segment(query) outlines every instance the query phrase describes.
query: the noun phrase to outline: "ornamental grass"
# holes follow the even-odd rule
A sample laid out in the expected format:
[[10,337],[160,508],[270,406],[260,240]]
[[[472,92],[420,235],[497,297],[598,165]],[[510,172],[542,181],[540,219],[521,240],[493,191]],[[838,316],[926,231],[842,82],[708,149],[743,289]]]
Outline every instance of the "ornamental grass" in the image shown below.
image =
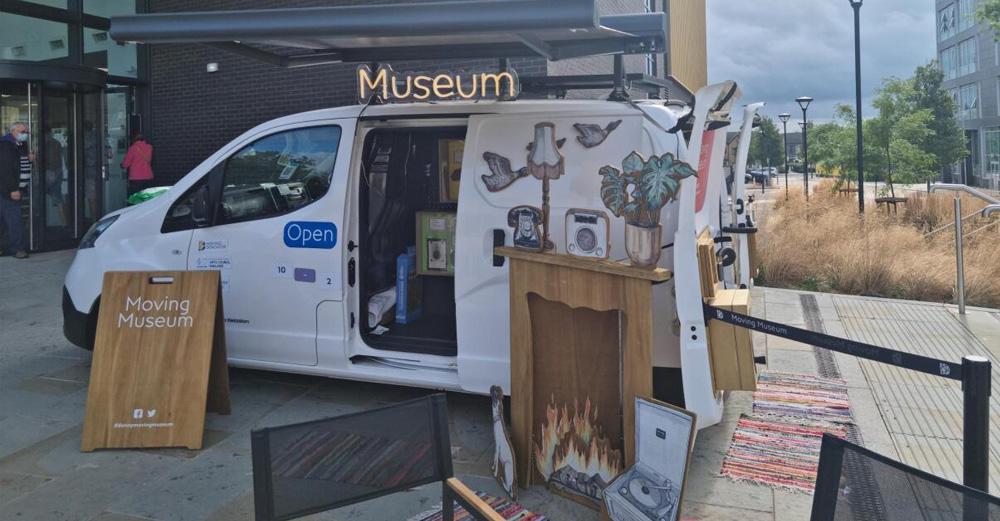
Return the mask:
[[[761,264],[760,283],[766,286],[945,303],[955,303],[956,269],[953,222],[953,193],[908,193],[909,202],[899,205],[898,214],[889,214],[871,204],[862,220],[858,215],[856,198],[838,195],[832,182],[821,182],[806,204],[801,190],[792,189],[787,202],[781,196],[764,213],[758,248]],[[1000,307],[1000,217],[985,219],[977,215],[964,221],[966,303],[971,306]],[[963,214],[968,215],[980,210],[986,203],[963,195]]]

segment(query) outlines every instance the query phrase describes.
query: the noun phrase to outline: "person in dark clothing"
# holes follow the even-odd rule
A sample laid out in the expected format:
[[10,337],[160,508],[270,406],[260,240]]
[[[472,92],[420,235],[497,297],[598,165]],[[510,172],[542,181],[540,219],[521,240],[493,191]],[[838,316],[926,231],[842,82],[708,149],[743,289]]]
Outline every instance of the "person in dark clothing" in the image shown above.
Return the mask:
[[15,258],[22,259],[28,257],[23,239],[23,226],[21,216],[21,203],[22,193],[20,188],[21,158],[19,143],[26,142],[29,136],[28,128],[26,124],[18,122],[11,126],[8,134],[0,138],[0,221],[4,226],[8,241],[8,246],[14,253]]

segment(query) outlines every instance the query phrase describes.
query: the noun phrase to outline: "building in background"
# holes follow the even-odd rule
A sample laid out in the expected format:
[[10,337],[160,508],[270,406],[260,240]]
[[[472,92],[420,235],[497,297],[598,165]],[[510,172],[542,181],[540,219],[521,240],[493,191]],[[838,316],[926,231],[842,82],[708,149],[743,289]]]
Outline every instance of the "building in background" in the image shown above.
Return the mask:
[[118,167],[128,146],[128,129],[136,125],[147,90],[148,63],[140,46],[115,43],[108,38],[109,16],[135,13],[145,2],[129,0],[37,0],[0,2],[0,122],[5,133],[13,122],[22,121],[29,123],[32,131],[30,146],[36,157],[29,189],[23,203],[29,247],[34,250],[73,247],[97,217],[123,206],[127,183]]
[[[164,181],[174,182],[224,144],[253,126],[282,115],[327,107],[356,103],[355,72],[358,64],[350,63],[288,69],[271,65],[204,45],[188,44],[150,45],[152,99],[151,132],[156,150],[154,168]],[[647,57],[639,55],[625,57],[628,72],[643,72],[656,76],[672,74],[693,91],[707,83],[705,24],[705,0],[596,0],[601,15],[666,11],[670,20],[670,49],[677,47],[681,52]],[[344,0],[157,0],[150,3],[153,13],[266,8],[331,6],[362,3],[375,4],[420,2],[425,0],[348,1]],[[612,58],[605,56],[550,62],[540,58],[512,60],[511,65],[519,76],[606,74],[612,73]],[[491,72],[499,69],[498,59],[389,63],[396,71],[462,71],[468,73]],[[608,91],[572,93],[576,96],[607,97]],[[207,64],[215,64],[217,72],[207,72]]]
[[975,13],[979,3],[977,0],[936,0],[937,20],[936,35],[939,64],[944,74],[944,87],[950,92],[958,107],[959,124],[965,131],[969,153],[966,159],[943,173],[943,181],[960,183],[997,189],[1000,178],[1000,51],[994,33],[987,24],[978,23]]
[[[0,3],[0,118],[5,128],[18,119],[32,123],[32,147],[38,156],[25,212],[31,215],[29,234],[33,251],[74,246],[96,217],[125,205],[127,178],[120,165],[131,136],[142,131],[154,146],[153,165],[157,184],[171,185],[220,147],[259,123],[287,114],[356,103],[355,63],[283,68],[210,46],[197,44],[120,45],[108,37],[111,15],[424,2],[428,0],[12,0]],[[669,50],[664,54],[626,56],[626,70],[658,76],[673,75],[693,91],[707,83],[705,0],[596,0],[600,15],[665,11],[668,15]],[[611,74],[612,58],[605,56],[550,62],[540,58],[510,60],[519,76]],[[491,72],[499,69],[499,59],[390,62],[396,71],[436,71]],[[607,91],[570,94],[576,96],[607,97]]]

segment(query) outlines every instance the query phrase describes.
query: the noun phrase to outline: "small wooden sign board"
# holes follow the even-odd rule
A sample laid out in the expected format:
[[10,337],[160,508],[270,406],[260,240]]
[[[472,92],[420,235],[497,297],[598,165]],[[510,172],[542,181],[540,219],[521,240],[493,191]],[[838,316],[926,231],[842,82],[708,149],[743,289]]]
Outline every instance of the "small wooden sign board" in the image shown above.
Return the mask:
[[104,448],[202,447],[206,410],[223,414],[230,413],[229,387],[219,271],[172,271],[168,272],[107,272],[104,278],[82,437],[81,450],[87,452]]

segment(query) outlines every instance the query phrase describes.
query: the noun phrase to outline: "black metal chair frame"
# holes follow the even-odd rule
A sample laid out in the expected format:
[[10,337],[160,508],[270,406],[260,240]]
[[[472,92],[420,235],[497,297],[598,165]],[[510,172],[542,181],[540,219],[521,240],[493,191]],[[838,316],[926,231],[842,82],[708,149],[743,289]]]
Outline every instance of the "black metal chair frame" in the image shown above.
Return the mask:
[[[477,521],[505,521],[502,517],[453,475],[446,396],[443,392],[385,407],[319,420],[252,431],[251,436],[254,489],[255,518],[259,521],[283,521],[374,499],[435,482],[442,481],[442,510],[444,521],[454,521],[454,501],[463,506]],[[286,429],[299,428],[353,418],[378,412],[384,412],[391,409],[408,407],[420,403],[426,404],[427,414],[432,417],[433,435],[436,441],[435,447],[436,467],[434,475],[426,479],[403,483],[395,487],[282,515],[276,515],[274,508],[274,489],[272,480],[269,438],[272,433]]]
[[[821,451],[813,500],[810,521],[835,521],[845,449],[855,452],[865,457],[941,487],[958,493],[982,507],[990,504],[1000,506],[1000,499],[978,490],[956,483],[904,464],[845,440],[825,433],[822,440]],[[966,506],[967,519],[986,519],[986,517],[970,511],[973,507]]]

